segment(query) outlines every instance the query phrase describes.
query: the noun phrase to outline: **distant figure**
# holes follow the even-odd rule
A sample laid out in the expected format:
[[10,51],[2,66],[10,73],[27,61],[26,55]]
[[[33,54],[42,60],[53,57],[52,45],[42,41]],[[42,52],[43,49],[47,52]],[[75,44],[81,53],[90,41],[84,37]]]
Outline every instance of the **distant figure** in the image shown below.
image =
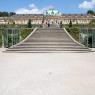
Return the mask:
[[42,23],[43,29],[44,27],[44,21],[43,19]]
[[50,23],[48,23],[48,27],[50,27]]
[[44,22],[44,20],[42,20],[42,25]]
[[47,26],[47,21],[46,24]]
[[57,21],[56,19],[56,23],[59,23]]

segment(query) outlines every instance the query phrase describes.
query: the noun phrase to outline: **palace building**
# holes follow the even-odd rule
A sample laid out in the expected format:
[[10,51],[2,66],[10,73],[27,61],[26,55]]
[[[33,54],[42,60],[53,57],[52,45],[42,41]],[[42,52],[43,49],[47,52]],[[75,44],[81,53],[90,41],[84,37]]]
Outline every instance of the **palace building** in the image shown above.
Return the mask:
[[42,24],[44,21],[44,23],[48,22],[53,23],[58,23],[62,22],[62,24],[69,24],[69,23],[71,20],[73,24],[85,24],[83,25],[88,24],[89,24],[91,20],[92,21],[94,18],[95,20],[95,16],[91,15],[83,14],[63,14],[57,10],[55,9],[50,9],[46,11],[42,14],[17,14],[10,17],[0,17],[0,24],[13,24],[11,23],[19,24],[23,24],[21,25],[27,24],[28,20],[31,19],[31,23],[34,24]]

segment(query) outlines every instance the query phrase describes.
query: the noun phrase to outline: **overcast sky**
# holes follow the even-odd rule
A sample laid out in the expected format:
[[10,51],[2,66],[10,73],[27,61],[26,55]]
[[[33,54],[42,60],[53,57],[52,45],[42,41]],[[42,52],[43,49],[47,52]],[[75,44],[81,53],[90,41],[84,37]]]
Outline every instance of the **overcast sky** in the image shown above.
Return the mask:
[[26,14],[31,13],[35,14],[44,13],[42,12],[50,8],[54,8],[59,10],[60,12],[65,13],[84,13],[89,9],[93,9],[94,11],[95,7],[95,0],[1,0],[0,3],[0,11],[9,11],[7,12],[13,11],[19,14],[28,13]]

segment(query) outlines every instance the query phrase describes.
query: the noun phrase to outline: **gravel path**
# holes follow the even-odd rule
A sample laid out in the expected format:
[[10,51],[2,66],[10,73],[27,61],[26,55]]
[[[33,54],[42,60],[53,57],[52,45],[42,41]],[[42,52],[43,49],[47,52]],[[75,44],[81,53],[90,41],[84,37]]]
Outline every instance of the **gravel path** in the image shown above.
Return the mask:
[[2,53],[1,51],[0,56],[0,95],[95,95],[95,53],[58,53],[48,53],[31,54],[17,53]]

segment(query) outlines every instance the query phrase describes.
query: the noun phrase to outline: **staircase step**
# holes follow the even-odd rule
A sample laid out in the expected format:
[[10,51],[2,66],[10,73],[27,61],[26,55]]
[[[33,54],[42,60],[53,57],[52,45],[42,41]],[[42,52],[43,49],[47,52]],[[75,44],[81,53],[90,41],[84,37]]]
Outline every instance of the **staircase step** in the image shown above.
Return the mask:
[[50,40],[48,39],[60,40],[60,39],[63,40],[67,39],[68,41],[68,39],[71,40],[71,38],[67,37],[62,38],[64,37],[59,37],[53,36],[55,37],[48,36],[50,37],[46,36],[43,37],[39,36],[34,37],[36,36],[28,38],[31,39],[43,39],[44,40],[45,39]]
[[35,45],[27,46],[29,45],[24,46],[20,45],[22,46],[17,46],[13,48],[81,48],[83,47],[76,45],[78,46],[76,46],[70,45],[72,46],[68,45],[69,46],[65,45],[67,46],[63,45]]
[[26,46],[24,47],[29,46],[27,47],[36,46],[34,47],[38,46],[36,47],[44,46],[48,46],[46,47],[51,46],[63,46],[64,47],[68,46],[71,47],[69,46],[76,47],[74,46],[79,47],[77,46],[82,47],[79,45],[75,44],[71,45],[73,44],[41,44],[37,43],[39,44],[21,44],[15,47],[22,47]]
[[83,49],[87,49],[88,48],[80,47],[16,47],[12,48],[8,48],[11,49],[15,49],[13,50],[17,49],[15,50],[23,49],[21,50],[25,49],[28,50],[26,49],[33,50],[33,49],[40,50],[48,49],[51,50],[53,49],[56,50],[54,49],[58,50],[62,49],[60,50],[69,49],[74,49],[72,50],[77,49],[81,49],[79,50]]
[[70,49],[64,48],[66,49],[60,48],[51,48],[53,49],[49,48],[48,49],[46,48],[42,48],[38,49],[40,48],[36,49],[37,48],[32,49],[26,48],[28,49],[9,49],[6,51],[91,51],[88,49],[78,49],[68,48]]
[[42,39],[37,39],[33,40],[29,39],[26,41],[24,42],[74,42],[72,40],[66,39],[47,39],[49,40],[45,39],[44,40]]

